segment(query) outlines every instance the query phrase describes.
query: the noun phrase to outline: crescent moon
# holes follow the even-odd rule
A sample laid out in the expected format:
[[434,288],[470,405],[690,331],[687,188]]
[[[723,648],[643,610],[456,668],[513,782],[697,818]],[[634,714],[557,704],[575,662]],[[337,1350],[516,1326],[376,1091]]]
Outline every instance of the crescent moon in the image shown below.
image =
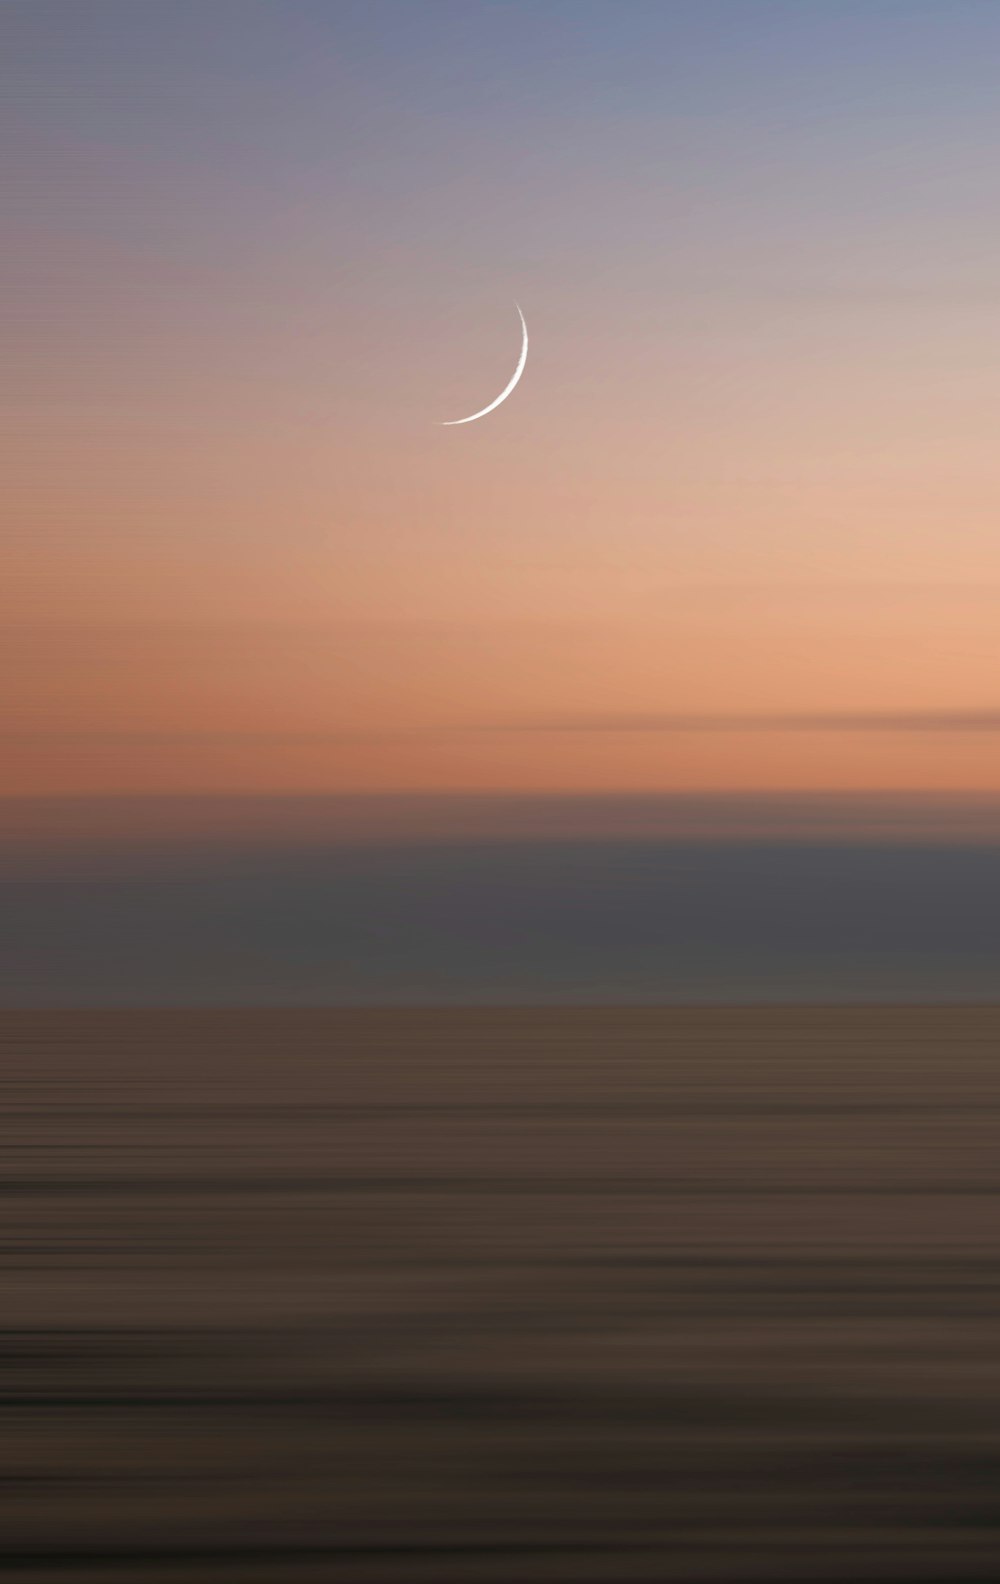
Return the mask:
[[524,317],[519,305],[515,303],[522,327],[522,344],[520,356],[512,378],[500,394],[487,406],[472,415],[456,420],[442,421],[442,426],[452,426],[469,423],[486,415],[498,407],[511,393],[519,381],[525,367],[528,349],[528,334]]

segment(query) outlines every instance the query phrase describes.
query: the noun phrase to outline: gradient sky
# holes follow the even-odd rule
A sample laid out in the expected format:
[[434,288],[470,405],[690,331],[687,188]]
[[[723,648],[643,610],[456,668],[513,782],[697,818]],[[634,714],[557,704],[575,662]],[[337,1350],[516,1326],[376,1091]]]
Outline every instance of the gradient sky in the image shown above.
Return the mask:
[[[8,69],[3,212],[5,571],[0,591],[3,792],[822,789],[1000,790],[1000,93],[1000,7],[975,3],[609,0],[281,0],[5,0],[0,41]],[[474,426],[437,426],[493,399],[517,358],[516,298],[532,332],[527,374],[508,403]]]

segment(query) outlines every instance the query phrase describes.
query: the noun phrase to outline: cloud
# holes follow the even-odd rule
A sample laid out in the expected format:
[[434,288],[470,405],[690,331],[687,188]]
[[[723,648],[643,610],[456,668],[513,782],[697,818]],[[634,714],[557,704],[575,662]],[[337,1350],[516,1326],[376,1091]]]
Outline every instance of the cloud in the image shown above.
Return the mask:
[[988,734],[1000,732],[1000,708],[994,709],[762,712],[587,712],[453,724],[437,723],[420,726],[395,724],[373,729],[350,728],[315,731],[249,730],[198,730],[19,729],[0,732],[0,742],[9,746],[31,746],[225,749],[250,745],[293,748],[490,734],[620,734],[749,733]]
[[271,746],[303,746],[378,741],[387,736],[415,735],[400,730],[391,733],[355,730],[332,730],[319,732],[259,730],[214,730],[192,731],[166,730],[110,730],[102,729],[64,730],[56,728],[47,730],[16,730],[0,732],[0,742],[12,745],[41,745],[97,747],[104,746],[150,747],[221,747],[260,744]]
[[744,732],[794,733],[1000,733],[1000,708],[920,710],[691,713],[687,712],[641,713],[620,712],[539,717],[495,724],[486,729],[515,732],[562,733],[676,733],[699,732],[737,733]]
[[145,752],[165,749],[217,753],[250,747],[288,750],[438,739],[499,736],[745,734],[829,734],[986,736],[1000,732],[1000,709],[902,711],[700,712],[614,712],[558,714],[448,725],[444,723],[314,731],[249,730],[225,731],[58,729],[0,731],[0,743],[10,749],[39,747],[93,751],[106,747]]

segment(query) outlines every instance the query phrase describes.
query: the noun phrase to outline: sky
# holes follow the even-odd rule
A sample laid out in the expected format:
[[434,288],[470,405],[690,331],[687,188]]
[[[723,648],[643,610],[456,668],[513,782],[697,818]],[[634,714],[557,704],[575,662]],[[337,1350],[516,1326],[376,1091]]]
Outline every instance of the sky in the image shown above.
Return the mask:
[[[167,6],[112,0],[7,0],[0,21],[8,73],[2,287],[11,344],[2,378],[8,523],[0,597],[3,783],[6,795],[880,790],[999,792],[1000,213],[998,186],[1000,10],[977,3],[577,0],[283,0],[174,0]],[[532,344],[523,381],[503,407],[471,426],[440,425],[491,400],[510,376],[519,347],[515,300],[524,308]]]

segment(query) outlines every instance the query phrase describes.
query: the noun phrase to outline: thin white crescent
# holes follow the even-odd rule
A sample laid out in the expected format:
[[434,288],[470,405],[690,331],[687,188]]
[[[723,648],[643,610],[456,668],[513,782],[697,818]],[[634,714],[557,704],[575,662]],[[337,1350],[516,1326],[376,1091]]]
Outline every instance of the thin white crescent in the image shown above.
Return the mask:
[[528,334],[524,317],[519,305],[515,303],[521,322],[523,339],[520,356],[512,378],[500,394],[485,408],[467,417],[457,420],[442,421],[442,426],[453,426],[474,421],[493,411],[509,396],[519,381],[525,366],[528,349]]

